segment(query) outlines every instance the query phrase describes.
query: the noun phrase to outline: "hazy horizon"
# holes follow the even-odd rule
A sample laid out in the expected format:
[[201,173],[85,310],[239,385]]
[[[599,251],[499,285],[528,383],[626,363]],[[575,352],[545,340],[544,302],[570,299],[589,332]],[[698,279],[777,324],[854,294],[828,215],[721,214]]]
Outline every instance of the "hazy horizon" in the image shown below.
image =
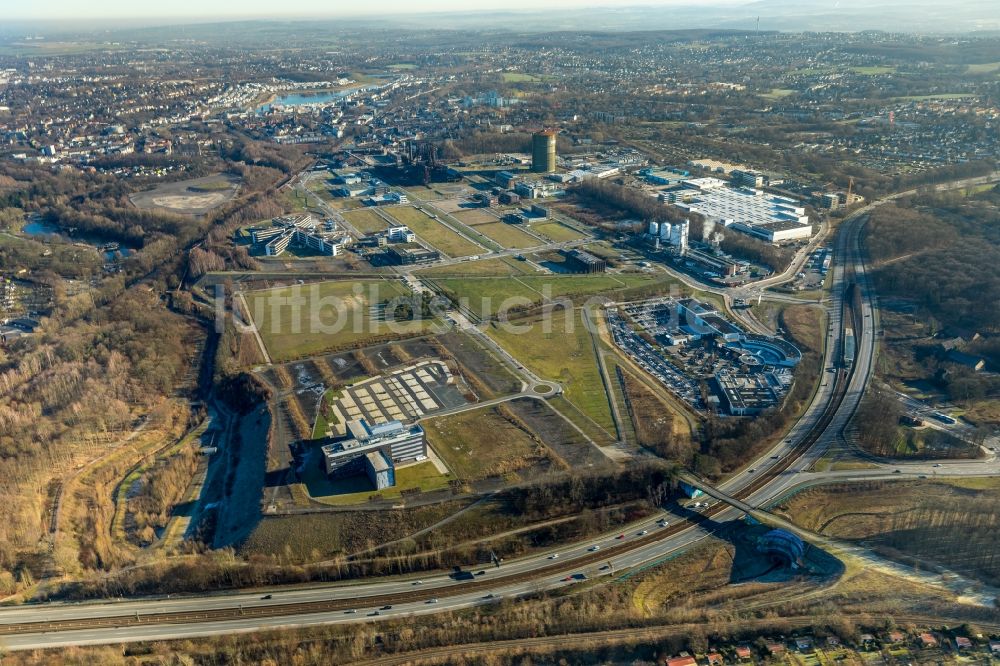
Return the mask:
[[[365,3],[328,5],[319,0],[299,0],[282,6],[279,12],[272,0],[216,1],[176,0],[166,12],[161,4],[140,5],[122,0],[109,0],[98,7],[79,4],[71,0],[42,0],[6,10],[0,32],[11,36],[31,32],[41,36],[47,34],[250,21],[297,22],[350,21],[373,22],[386,28],[545,31],[601,31],[610,32],[687,29],[712,29],[849,32],[867,30],[936,33],[1000,31],[1000,12],[976,0],[955,0],[946,6],[934,0],[789,0],[628,0],[618,3],[597,0],[581,3],[570,0],[551,0],[543,6],[532,0],[431,0],[419,4],[398,0],[386,0],[375,10]],[[525,16],[544,17],[544,21],[524,21]]]
[[575,0],[548,0],[542,8],[536,0],[425,0],[419,4],[405,0],[383,0],[376,11],[364,3],[338,3],[332,6],[322,0],[298,0],[277,11],[272,0],[259,0],[200,2],[196,0],[175,0],[166,12],[162,4],[145,5],[123,0],[108,0],[99,6],[83,5],[73,0],[38,0],[4,12],[4,18],[9,20],[56,21],[68,19],[148,19],[152,20],[189,19],[295,19],[315,17],[384,17],[392,13],[411,14],[490,12],[499,10],[512,11],[542,11],[591,8],[606,10],[704,5],[717,6],[748,4],[754,0],[630,0],[620,3],[600,2],[579,2]]

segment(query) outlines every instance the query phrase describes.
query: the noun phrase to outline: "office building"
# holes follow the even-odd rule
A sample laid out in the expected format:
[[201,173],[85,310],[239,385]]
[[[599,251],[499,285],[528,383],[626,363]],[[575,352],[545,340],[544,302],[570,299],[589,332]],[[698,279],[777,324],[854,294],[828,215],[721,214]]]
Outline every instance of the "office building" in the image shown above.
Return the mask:
[[730,174],[731,181],[734,187],[740,187],[759,188],[767,184],[767,179],[762,173],[751,170],[734,169]]
[[255,228],[250,230],[252,242],[256,245],[262,244],[265,256],[281,256],[291,244],[312,250],[328,256],[337,256],[350,240],[346,234],[335,234],[337,226],[335,221],[329,220],[325,224],[328,233],[321,233],[315,229],[320,222],[310,214],[273,218],[271,227]]
[[395,226],[389,228],[386,233],[389,242],[398,243],[410,243],[415,242],[415,234],[406,226]]
[[362,419],[347,423],[349,437],[344,440],[330,443],[321,447],[326,473],[331,476],[340,477],[366,473],[378,489],[394,485],[394,466],[399,463],[416,460],[427,455],[425,433],[418,423],[407,427],[397,420],[372,426]]
[[401,265],[411,265],[436,261],[442,257],[438,251],[428,249],[420,245],[413,243],[404,243],[391,246],[387,249],[387,255],[392,262]]
[[606,271],[607,264],[605,260],[585,251],[577,249],[564,249],[559,251],[567,259],[566,263],[574,272],[583,273],[597,273]]

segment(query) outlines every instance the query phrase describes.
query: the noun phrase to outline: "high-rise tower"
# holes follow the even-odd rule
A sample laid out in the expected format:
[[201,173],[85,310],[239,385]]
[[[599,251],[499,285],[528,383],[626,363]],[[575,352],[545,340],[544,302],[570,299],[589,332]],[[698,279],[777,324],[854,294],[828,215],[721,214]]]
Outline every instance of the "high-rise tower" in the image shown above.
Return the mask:
[[556,143],[557,131],[552,129],[547,129],[533,134],[532,141],[532,171],[538,173],[552,173],[556,171]]

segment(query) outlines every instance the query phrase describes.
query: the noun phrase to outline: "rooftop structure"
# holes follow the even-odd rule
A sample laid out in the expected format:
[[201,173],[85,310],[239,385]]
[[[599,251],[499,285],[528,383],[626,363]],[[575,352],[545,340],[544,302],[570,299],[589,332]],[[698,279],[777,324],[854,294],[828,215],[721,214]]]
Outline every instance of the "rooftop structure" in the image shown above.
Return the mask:
[[575,249],[559,250],[567,259],[567,261],[576,272],[589,273],[605,272],[607,265],[605,260],[585,251],[574,248]]
[[728,413],[735,416],[754,416],[775,405],[779,402],[785,388],[776,375],[772,373],[738,373],[719,372],[713,377],[717,387],[717,392],[723,402]]
[[331,219],[324,223],[325,232],[316,231],[319,221],[309,213],[296,216],[277,217],[272,220],[272,226],[250,229],[251,239],[254,244],[263,244],[264,253],[268,256],[281,256],[292,243],[329,256],[337,256],[350,240],[346,234],[337,233],[337,223]]
[[436,261],[441,258],[440,252],[428,249],[415,243],[403,243],[405,244],[395,245],[388,248],[387,253],[394,262],[401,265],[409,265]]
[[746,187],[734,188],[726,186],[725,182],[714,178],[703,178],[684,181],[685,189],[665,193],[666,201],[687,211],[701,214],[711,221],[772,243],[809,238],[812,234],[812,227],[803,207],[795,200]]
[[[348,423],[349,438],[324,445],[321,449],[326,473],[332,476],[349,476],[364,471],[370,475],[381,476],[382,481],[394,480],[393,466],[397,463],[416,459],[427,455],[426,439],[422,427],[418,425],[405,426],[399,421],[392,421],[371,427],[363,418]],[[372,458],[373,453],[382,454]]]

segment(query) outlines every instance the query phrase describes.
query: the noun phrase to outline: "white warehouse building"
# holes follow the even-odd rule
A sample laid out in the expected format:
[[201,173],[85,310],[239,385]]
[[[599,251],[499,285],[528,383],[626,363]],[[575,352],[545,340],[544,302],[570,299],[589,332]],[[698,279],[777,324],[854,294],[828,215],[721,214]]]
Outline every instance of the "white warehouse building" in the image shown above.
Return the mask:
[[[751,188],[730,188],[717,179],[707,178],[684,182],[688,189],[673,193],[673,205],[688,211],[702,214],[707,220],[772,243],[776,243],[811,238],[813,230],[803,207],[793,199],[770,194]],[[698,181],[718,181],[704,184]]]

